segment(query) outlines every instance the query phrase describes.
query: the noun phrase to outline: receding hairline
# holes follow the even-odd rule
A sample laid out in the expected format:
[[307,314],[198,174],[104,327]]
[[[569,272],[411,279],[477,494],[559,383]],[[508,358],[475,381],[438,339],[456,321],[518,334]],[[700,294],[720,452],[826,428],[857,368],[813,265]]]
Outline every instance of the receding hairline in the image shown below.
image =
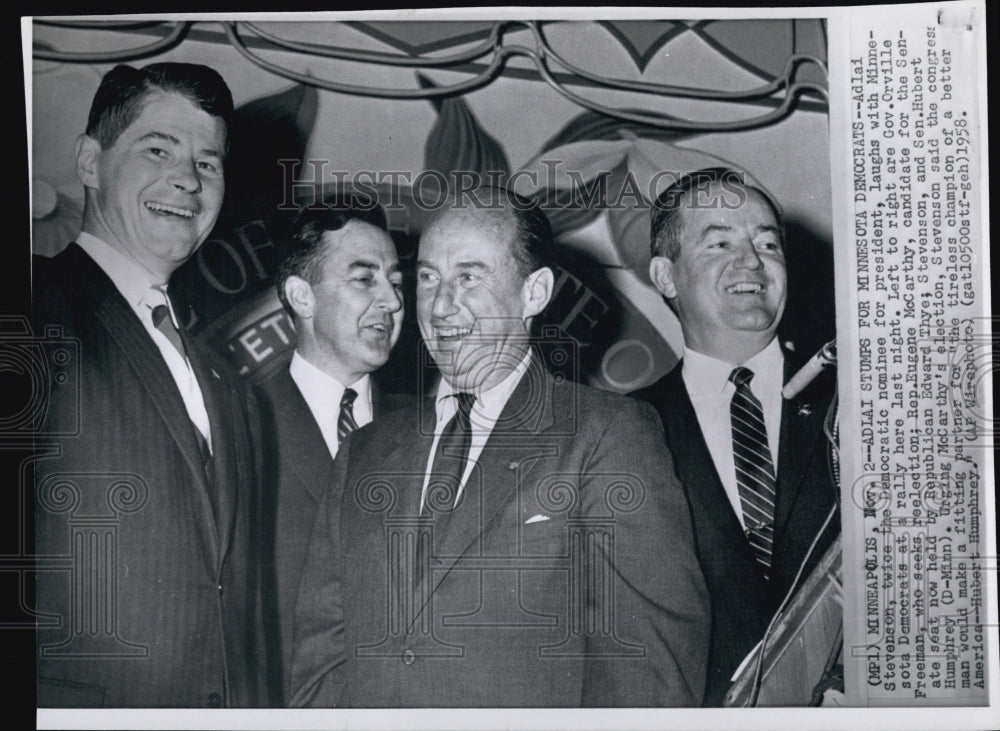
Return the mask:
[[500,238],[506,246],[509,254],[516,260],[516,249],[519,233],[518,222],[513,212],[506,207],[498,209],[486,209],[470,207],[463,208],[450,208],[441,211],[431,218],[420,237],[420,243],[433,233],[448,226],[460,225],[463,219],[474,223],[484,231],[501,233]]

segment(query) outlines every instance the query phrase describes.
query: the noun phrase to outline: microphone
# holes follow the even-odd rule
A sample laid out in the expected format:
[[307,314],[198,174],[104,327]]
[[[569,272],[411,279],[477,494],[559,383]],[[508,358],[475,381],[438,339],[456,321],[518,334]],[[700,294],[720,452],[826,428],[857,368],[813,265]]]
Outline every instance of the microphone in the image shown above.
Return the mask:
[[836,365],[836,341],[834,340],[825,344],[789,381],[782,390],[783,399],[793,399],[824,370],[832,365]]

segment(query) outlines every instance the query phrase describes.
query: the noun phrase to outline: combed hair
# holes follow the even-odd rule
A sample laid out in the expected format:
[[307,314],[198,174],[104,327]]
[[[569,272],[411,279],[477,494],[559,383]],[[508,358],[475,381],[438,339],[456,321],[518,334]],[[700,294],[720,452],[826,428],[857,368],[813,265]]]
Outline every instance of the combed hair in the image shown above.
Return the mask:
[[771,210],[778,225],[781,238],[784,244],[784,234],[781,211],[769,193],[762,189],[746,183],[744,174],[731,168],[713,167],[694,171],[683,176],[659,194],[651,209],[650,247],[652,257],[663,256],[675,262],[680,254],[680,234],[683,221],[684,200],[696,188],[702,188],[715,184],[719,184],[730,190],[740,189],[757,193],[764,199]]
[[359,196],[347,195],[322,206],[312,205],[300,209],[291,223],[287,234],[277,245],[277,259],[274,282],[280,302],[291,316],[294,312],[287,300],[284,291],[284,284],[290,276],[297,276],[313,284],[318,283],[325,258],[325,248],[322,244],[325,233],[339,230],[355,220],[368,224],[387,232],[387,220],[384,210],[369,198]]
[[104,75],[92,102],[85,133],[97,140],[103,150],[112,147],[122,133],[138,118],[151,95],[157,92],[177,93],[208,114],[223,119],[227,132],[232,120],[234,107],[231,92],[222,77],[214,70],[204,65],[184,63],[156,63],[138,69],[124,64],[116,66]]

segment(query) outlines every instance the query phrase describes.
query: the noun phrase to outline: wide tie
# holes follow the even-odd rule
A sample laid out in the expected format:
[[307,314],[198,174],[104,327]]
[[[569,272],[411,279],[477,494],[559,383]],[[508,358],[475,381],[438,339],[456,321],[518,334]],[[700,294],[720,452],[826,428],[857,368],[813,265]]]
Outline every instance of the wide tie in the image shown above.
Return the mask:
[[353,414],[353,404],[358,395],[356,391],[348,387],[344,392],[340,405],[340,410],[337,423],[337,429],[338,443],[342,443],[345,438],[352,432],[358,428],[358,426]]
[[775,474],[761,404],[751,391],[749,384],[754,375],[752,371],[744,367],[736,367],[728,378],[737,386],[731,402],[731,416],[734,463],[746,534],[757,561],[764,567],[766,577],[771,566],[776,487]]

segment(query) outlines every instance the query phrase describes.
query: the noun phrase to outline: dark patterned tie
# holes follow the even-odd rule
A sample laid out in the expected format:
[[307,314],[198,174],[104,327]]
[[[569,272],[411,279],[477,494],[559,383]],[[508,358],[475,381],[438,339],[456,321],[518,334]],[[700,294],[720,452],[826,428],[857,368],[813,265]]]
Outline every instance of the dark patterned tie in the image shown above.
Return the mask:
[[[457,401],[456,412],[446,424],[442,432],[432,463],[430,477],[425,498],[424,510],[431,506],[431,514],[434,518],[432,537],[437,549],[433,552],[440,556],[442,544],[466,467],[471,443],[471,431],[470,414],[476,395],[466,392],[453,393]],[[421,541],[417,546],[415,586],[420,586],[430,561],[427,543]]]
[[754,375],[752,371],[743,367],[736,367],[728,378],[737,386],[731,404],[731,414],[734,462],[746,533],[756,559],[765,569],[765,576],[771,567],[775,502],[775,476],[761,404],[751,391],[749,384]]
[[344,392],[340,405],[340,410],[338,418],[337,427],[338,443],[342,443],[345,438],[358,427],[353,414],[353,404],[358,394],[352,388],[347,388]]
[[[432,464],[428,493],[433,485],[444,485],[445,493],[449,494],[448,506],[453,505],[465,470],[471,445],[471,432],[470,413],[475,400],[475,394],[463,392],[453,394],[457,401],[456,412],[444,427]],[[446,500],[435,500],[435,505],[444,505]]]

